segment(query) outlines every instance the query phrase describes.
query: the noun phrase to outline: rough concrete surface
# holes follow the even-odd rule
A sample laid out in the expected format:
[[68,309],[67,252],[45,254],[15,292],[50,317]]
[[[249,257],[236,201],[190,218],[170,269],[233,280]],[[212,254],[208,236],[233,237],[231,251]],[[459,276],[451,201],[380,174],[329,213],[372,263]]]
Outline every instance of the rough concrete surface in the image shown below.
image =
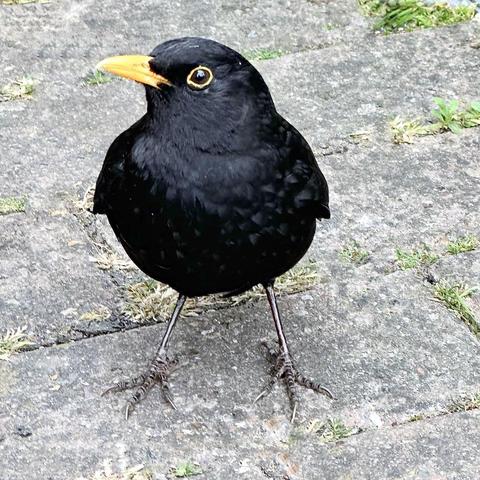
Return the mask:
[[[28,74],[38,82],[32,99],[0,102],[0,196],[26,196],[27,212],[0,216],[0,336],[23,325],[35,344],[27,351],[0,361],[0,480],[49,479],[111,479],[140,464],[156,479],[173,478],[171,468],[187,461],[198,463],[203,472],[197,479],[479,479],[480,401],[465,408],[451,408],[480,393],[480,342],[460,317],[434,298],[435,284],[445,281],[480,287],[479,250],[455,255],[446,254],[448,242],[467,234],[480,236],[480,129],[417,138],[413,144],[394,144],[387,124],[394,116],[429,119],[434,97],[471,101],[480,99],[478,85],[480,24],[478,18],[464,25],[385,36],[372,34],[371,20],[362,16],[353,0],[257,2],[57,1],[0,7],[0,86]],[[280,58],[255,62],[271,89],[278,108],[308,138],[331,187],[332,220],[320,223],[309,258],[318,262],[319,279],[314,289],[279,299],[287,332],[298,366],[334,392],[334,402],[305,390],[296,424],[290,424],[288,402],[282,384],[258,404],[252,402],[269,376],[260,339],[275,338],[266,300],[183,318],[176,329],[172,348],[182,365],[172,376],[172,390],[178,410],[169,408],[155,389],[126,422],[121,413],[127,394],[99,396],[110,382],[142,372],[151,358],[164,327],[160,320],[147,326],[130,321],[120,313],[126,285],[142,277],[138,271],[100,270],[95,260],[104,248],[122,254],[105,220],[88,214],[81,199],[93,184],[110,142],[145,111],[143,87],[116,79],[106,85],[86,86],[83,79],[104,56],[120,53],[148,53],[159,41],[182,35],[207,35],[246,53],[256,49],[282,50]],[[423,249],[426,244],[438,257],[438,262],[403,271],[396,260],[396,250]],[[360,266],[341,258],[340,251],[354,240],[370,254]],[[103,305],[113,313],[110,319],[86,322],[81,315]],[[325,432],[330,420],[348,427],[344,438],[329,438]],[[479,322],[479,292],[465,299]]]

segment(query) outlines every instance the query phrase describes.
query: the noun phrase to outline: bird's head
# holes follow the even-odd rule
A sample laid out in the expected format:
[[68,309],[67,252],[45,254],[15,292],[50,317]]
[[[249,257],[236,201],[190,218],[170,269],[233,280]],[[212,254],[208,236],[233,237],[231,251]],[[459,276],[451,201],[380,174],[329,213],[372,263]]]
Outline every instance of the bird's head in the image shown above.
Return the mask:
[[215,41],[202,38],[188,37],[168,41],[157,46],[148,56],[140,55],[127,55],[107,58],[98,64],[97,68],[146,85],[149,114],[164,124],[173,122],[185,126],[190,125],[200,132],[207,127],[211,136],[216,129],[224,133],[226,129],[235,132],[236,127],[263,123],[261,119],[264,115],[270,117],[274,107],[268,88],[258,71],[239,53]]

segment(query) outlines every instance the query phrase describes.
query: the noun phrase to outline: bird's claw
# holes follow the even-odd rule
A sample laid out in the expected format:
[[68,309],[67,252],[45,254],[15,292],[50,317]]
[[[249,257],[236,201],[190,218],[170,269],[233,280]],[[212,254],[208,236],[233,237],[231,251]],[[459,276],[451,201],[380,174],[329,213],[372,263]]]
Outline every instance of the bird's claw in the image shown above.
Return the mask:
[[173,409],[177,409],[170,392],[168,381],[169,374],[174,370],[178,363],[176,359],[172,360],[164,355],[160,355],[152,363],[149,369],[146,373],[129,380],[119,382],[106,389],[101,395],[104,396],[110,393],[116,393],[137,387],[137,389],[131,396],[124,407],[125,417],[127,421],[135,405],[141,401],[146,396],[148,391],[156,384],[160,384],[165,401],[170,404]]
[[255,398],[254,403],[256,403],[270,392],[277,381],[281,378],[284,380],[292,409],[291,422],[295,420],[298,408],[298,398],[296,389],[296,385],[299,385],[322,394],[333,400],[333,395],[329,389],[320,385],[307,378],[297,370],[288,351],[278,351],[268,345],[264,340],[262,343],[267,350],[268,359],[274,363],[271,370],[271,378],[259,395]]

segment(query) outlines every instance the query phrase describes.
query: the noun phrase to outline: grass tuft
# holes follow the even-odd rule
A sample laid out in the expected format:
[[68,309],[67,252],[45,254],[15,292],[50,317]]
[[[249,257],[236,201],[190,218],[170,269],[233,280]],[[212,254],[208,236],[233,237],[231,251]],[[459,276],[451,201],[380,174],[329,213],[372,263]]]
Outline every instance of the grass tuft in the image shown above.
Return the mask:
[[286,54],[285,52],[279,49],[260,48],[254,49],[243,53],[243,55],[247,60],[252,61],[257,61],[268,60],[278,58]]
[[8,330],[4,336],[0,338],[0,360],[7,360],[10,356],[23,350],[27,347],[34,344],[28,337],[25,333],[26,327],[20,327],[15,330]]
[[[171,313],[177,299],[177,294],[173,289],[154,280],[150,279],[127,286],[126,293],[126,301],[122,308],[122,313],[132,320],[139,322],[145,322],[151,320],[157,321],[168,317]],[[189,304],[184,306],[183,315],[187,314],[189,310]]]
[[461,132],[463,128],[470,128],[480,126],[480,101],[474,101],[462,107],[461,108],[459,100],[447,100],[440,98],[434,98],[435,107],[431,112],[434,122],[426,123],[419,119],[410,120],[397,117],[392,120],[389,124],[394,143],[413,143],[415,137],[435,134],[450,131],[457,134]]
[[442,281],[437,284],[434,289],[434,293],[435,299],[439,301],[456,314],[468,327],[473,334],[480,337],[480,326],[478,323],[472,310],[467,303],[466,300],[474,294],[477,289],[476,287],[470,287],[460,284],[451,284],[445,281]]
[[130,259],[126,258],[112,250],[108,245],[102,243],[98,243],[94,242],[95,247],[98,249],[98,255],[94,257],[90,257],[90,260],[96,263],[97,267],[102,270],[109,270],[128,271],[135,270],[135,265]]
[[415,422],[420,421],[424,419],[425,419],[425,415],[421,414],[415,414],[408,418],[408,422]]
[[401,119],[400,117],[396,117],[388,123],[392,134],[393,142],[397,144],[407,143],[412,144],[414,137],[430,135],[434,134],[438,132],[438,126],[431,124],[423,124],[420,119],[408,120]]
[[[148,279],[128,286],[126,290],[126,301],[122,308],[122,313],[132,320],[139,322],[158,321],[170,316],[175,305],[178,295],[173,289],[156,281]],[[189,299],[181,313],[186,316],[196,316],[210,309],[222,309],[256,300],[264,296],[263,288],[258,286],[239,295],[225,298],[220,295],[214,295]],[[275,286],[278,295],[293,294],[311,289],[318,281],[317,265],[312,262],[307,264],[295,267],[277,279]]]
[[472,234],[469,234],[451,241],[447,245],[446,249],[447,253],[454,255],[462,253],[469,252],[475,250],[480,244],[479,238]]
[[440,258],[436,254],[431,251],[429,247],[425,245],[421,250],[408,251],[400,249],[396,249],[395,253],[396,255],[396,261],[401,270],[406,270],[423,266],[428,266],[433,264]]
[[87,188],[82,197],[74,202],[74,207],[81,212],[85,212],[93,209],[95,189],[95,185],[92,185]]
[[447,407],[448,412],[450,413],[463,412],[478,409],[480,409],[480,392],[478,392],[468,396],[464,396],[459,399],[455,401]]
[[84,82],[87,85],[92,86],[96,86],[109,83],[113,81],[113,77],[99,70],[95,70],[89,74],[85,77]]
[[0,197],[0,215],[6,215],[16,213],[24,213],[26,208],[26,197]]
[[373,132],[371,129],[365,129],[356,131],[350,133],[349,136],[355,144],[358,144],[367,143],[371,141]]
[[178,466],[171,468],[171,472],[175,477],[180,478],[184,478],[202,474],[203,472],[199,465],[189,461],[180,463]]
[[36,83],[31,77],[24,77],[13,81],[6,85],[0,88],[0,102],[4,102],[8,101],[30,99],[35,91]]
[[80,320],[89,321],[103,321],[108,320],[111,316],[111,312],[109,308],[103,305],[99,305],[99,306],[92,310],[84,313],[80,316]]
[[352,263],[356,265],[361,265],[367,262],[369,255],[368,251],[362,248],[359,243],[354,240],[348,244],[344,246],[342,250],[339,252],[339,256],[343,261]]
[[309,424],[306,428],[306,433],[312,433],[320,436],[320,440],[325,443],[335,442],[353,435],[359,431],[359,429],[353,429],[346,426],[341,420],[335,419],[329,419],[325,422],[315,419],[309,423]]
[[377,15],[382,16],[374,25],[374,29],[382,31],[386,34],[401,31],[411,31],[418,28],[430,28],[455,24],[470,20],[476,15],[476,6],[472,5],[468,6],[460,6],[454,7],[447,4],[440,4],[428,5],[421,1],[417,0],[389,0],[383,9],[377,7]]

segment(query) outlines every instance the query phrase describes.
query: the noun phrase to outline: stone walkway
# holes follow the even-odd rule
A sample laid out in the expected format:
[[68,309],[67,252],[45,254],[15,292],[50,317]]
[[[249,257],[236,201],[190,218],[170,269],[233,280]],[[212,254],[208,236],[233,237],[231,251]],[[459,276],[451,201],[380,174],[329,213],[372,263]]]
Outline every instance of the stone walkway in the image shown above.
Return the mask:
[[[464,298],[473,319],[469,326],[434,297],[438,285],[480,286],[480,250],[452,255],[446,253],[449,242],[466,235],[480,236],[480,128],[416,138],[413,144],[393,144],[388,124],[394,117],[430,119],[434,96],[468,102],[479,100],[480,18],[454,27],[383,36],[375,34],[353,0],[231,1],[218,2],[53,0],[45,4],[0,5],[0,86],[28,74],[38,82],[32,99],[0,102],[0,197],[25,196],[26,212],[0,216],[0,336],[23,325],[34,346],[0,363],[0,480],[168,479],[197,464],[198,479],[355,479],[480,479],[480,348],[473,330],[480,315],[480,293]],[[163,40],[184,35],[201,35],[216,39],[252,56],[263,54],[276,58],[254,62],[268,82],[280,112],[302,131],[311,144],[331,187],[332,220],[321,223],[308,259],[318,262],[318,281],[312,290],[281,297],[280,305],[298,365],[335,392],[335,402],[303,391],[298,423],[291,425],[286,394],[280,385],[261,403],[252,404],[269,372],[259,340],[275,336],[265,299],[230,308],[209,310],[179,322],[172,345],[183,366],[171,377],[177,412],[167,407],[156,389],[125,422],[121,412],[126,395],[99,397],[102,390],[114,380],[142,371],[153,354],[164,327],[161,319],[139,324],[121,314],[126,286],[143,278],[138,271],[98,268],[95,258],[105,249],[123,255],[105,221],[85,213],[80,201],[95,180],[110,142],[145,111],[143,87],[116,79],[104,85],[86,85],[84,79],[98,61],[111,54],[146,53]],[[430,263],[422,257],[417,268],[401,269],[396,250],[437,255]],[[357,244],[370,254],[363,262],[348,262],[350,244],[355,254]],[[85,321],[85,314],[103,307],[113,313],[109,318]]]

